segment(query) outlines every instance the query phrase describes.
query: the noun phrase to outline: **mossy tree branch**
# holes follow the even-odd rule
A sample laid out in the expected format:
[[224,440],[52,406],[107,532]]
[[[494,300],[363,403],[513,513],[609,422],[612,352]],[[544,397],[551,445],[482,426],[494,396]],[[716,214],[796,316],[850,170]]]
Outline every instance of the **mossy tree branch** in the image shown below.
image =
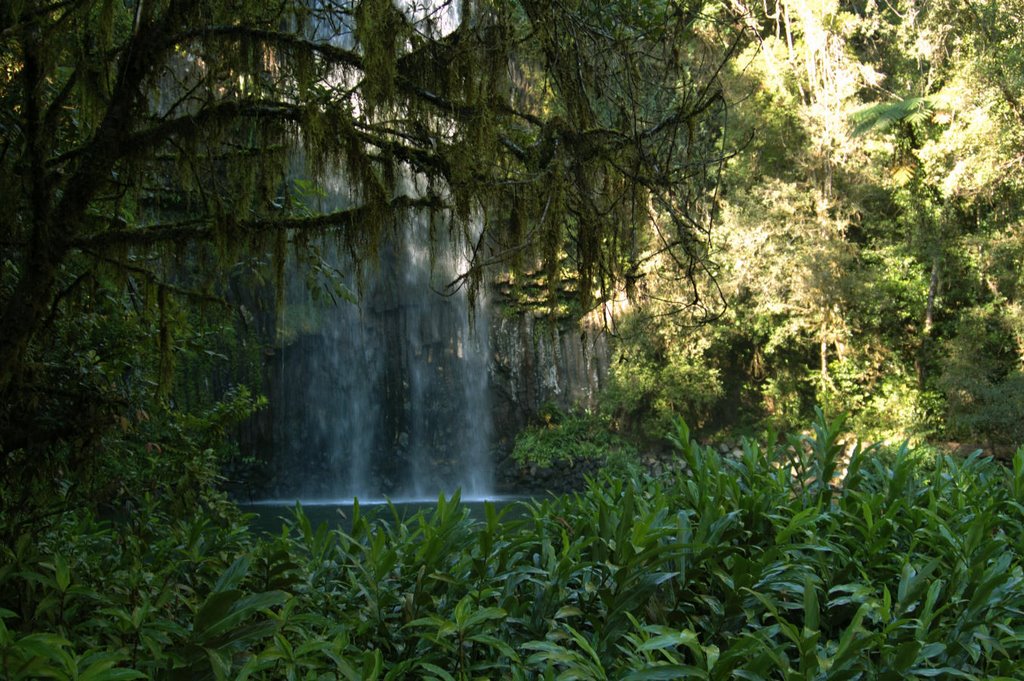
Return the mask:
[[[141,248],[164,243],[189,243],[203,241],[211,241],[217,237],[218,226],[215,222],[216,218],[212,217],[205,220],[189,220],[182,223],[159,223],[130,228],[113,229],[78,238],[71,243],[75,249]],[[307,216],[288,216],[252,218],[231,223],[230,229],[241,235],[271,232],[316,231],[354,229],[377,214],[364,205],[355,208]],[[436,198],[415,199],[403,196],[395,199],[385,206],[388,210],[441,209],[444,205]]]

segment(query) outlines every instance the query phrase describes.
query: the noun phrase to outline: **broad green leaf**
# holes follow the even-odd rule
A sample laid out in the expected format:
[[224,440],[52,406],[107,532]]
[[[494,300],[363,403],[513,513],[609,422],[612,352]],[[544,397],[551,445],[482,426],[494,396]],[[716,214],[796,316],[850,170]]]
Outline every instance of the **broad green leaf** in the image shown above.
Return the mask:
[[367,651],[363,654],[362,681],[375,681],[380,674],[383,668],[383,658],[380,650]]
[[922,646],[920,642],[916,641],[909,641],[900,645],[897,649],[894,655],[894,666],[897,671],[904,672],[912,666],[916,661]]
[[820,514],[818,507],[809,507],[799,512],[793,516],[788,525],[776,534],[775,543],[779,545],[786,543],[792,535],[814,525]]
[[66,559],[61,554],[56,554],[53,561],[55,573],[55,579],[58,590],[62,592],[66,592],[71,583],[70,569]]
[[250,617],[262,609],[282,605],[287,599],[287,594],[276,591],[240,596],[240,592],[226,592],[211,594],[208,598],[209,609],[205,604],[196,619],[196,628],[194,633],[198,641],[207,641],[219,635],[233,633],[236,637],[240,632],[239,626]]
[[250,565],[250,561],[246,556],[242,555],[237,558],[221,575],[218,579],[213,588],[213,592],[221,592],[230,591],[236,589],[246,575]]
[[946,678],[951,677],[976,680],[978,677],[972,674],[950,667],[941,667],[939,668],[914,668],[907,670],[907,674],[913,676],[929,678],[940,677]]
[[576,617],[581,616],[584,614],[582,610],[576,606],[567,605],[560,607],[554,616],[555,619],[565,619],[571,617]]
[[417,666],[434,675],[435,677],[444,681],[455,681],[455,678],[448,672],[434,664],[426,662],[419,662]]
[[210,629],[223,619],[230,611],[233,605],[242,598],[242,591],[217,591],[209,595],[198,612],[195,619],[195,631],[202,632]]
[[501,608],[493,607],[488,607],[472,612],[466,619],[463,628],[468,630],[484,622],[499,619],[503,619],[507,617],[507,612]]
[[709,678],[708,673],[696,667],[688,665],[661,665],[631,672],[622,677],[622,681],[656,681],[686,678],[705,679]]
[[658,635],[643,642],[637,649],[639,651],[646,651],[657,650],[695,643],[698,639],[697,634],[690,630],[684,630],[675,633]]
[[810,575],[807,575],[804,580],[803,591],[804,625],[807,630],[816,631],[819,629],[819,621],[820,609],[815,586]]

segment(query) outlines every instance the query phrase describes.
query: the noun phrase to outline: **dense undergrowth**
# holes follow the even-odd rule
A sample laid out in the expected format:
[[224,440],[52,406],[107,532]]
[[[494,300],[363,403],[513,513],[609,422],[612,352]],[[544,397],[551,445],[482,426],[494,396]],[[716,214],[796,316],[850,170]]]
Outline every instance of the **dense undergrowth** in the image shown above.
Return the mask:
[[1024,678],[1020,660],[1024,658],[1024,448],[1009,467],[981,457],[924,459],[909,451],[855,450],[843,482],[837,482],[840,423],[819,419],[812,436],[769,447],[745,441],[742,459],[724,458],[692,441],[681,423],[675,440],[690,474],[632,481],[604,478],[575,495],[527,503],[515,519],[488,505],[485,520],[474,520],[455,496],[408,520],[369,518],[355,507],[349,530],[312,526],[299,508],[279,536],[258,536],[226,511],[172,519],[152,500],[127,521],[101,523],[77,515],[3,549],[0,588],[0,677],[7,679],[255,679],[498,678],[521,679],[770,679]]
[[512,453],[513,460],[521,466],[536,465],[547,467],[563,462],[573,464],[578,462],[595,461],[610,474],[634,477],[639,471],[639,457],[636,447],[614,432],[609,419],[605,415],[583,411],[565,413],[550,404],[542,408],[538,424],[529,426],[518,433]]

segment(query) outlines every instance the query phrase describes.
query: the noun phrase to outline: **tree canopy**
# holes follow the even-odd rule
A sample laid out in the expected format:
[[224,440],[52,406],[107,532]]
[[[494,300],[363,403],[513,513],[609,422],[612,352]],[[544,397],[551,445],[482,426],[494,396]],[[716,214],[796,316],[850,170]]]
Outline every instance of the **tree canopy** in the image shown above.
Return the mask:
[[608,406],[627,424],[645,420],[650,431],[663,432],[667,414],[685,410],[692,422],[717,427],[768,422],[787,427],[800,421],[816,403],[854,414],[858,431],[878,437],[970,441],[1005,447],[1022,439],[1020,263],[1024,257],[1019,166],[1021,158],[1019,2],[908,1],[887,4],[801,0],[731,4],[753,36],[724,70],[724,96],[731,104],[724,146],[732,153],[723,173],[716,209],[721,214],[709,248],[727,307],[720,322],[694,332],[691,318],[664,316],[672,291],[661,290],[639,318],[613,377],[614,398]]

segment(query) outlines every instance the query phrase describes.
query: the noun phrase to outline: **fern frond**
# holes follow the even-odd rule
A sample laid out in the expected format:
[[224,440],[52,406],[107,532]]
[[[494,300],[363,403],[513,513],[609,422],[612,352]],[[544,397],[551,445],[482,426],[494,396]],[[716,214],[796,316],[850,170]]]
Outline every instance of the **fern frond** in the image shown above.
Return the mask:
[[872,132],[887,130],[894,122],[907,122],[915,125],[922,124],[930,120],[934,112],[934,105],[931,97],[910,97],[899,101],[882,103],[871,106],[854,113],[851,117],[854,127],[852,135],[856,137]]

